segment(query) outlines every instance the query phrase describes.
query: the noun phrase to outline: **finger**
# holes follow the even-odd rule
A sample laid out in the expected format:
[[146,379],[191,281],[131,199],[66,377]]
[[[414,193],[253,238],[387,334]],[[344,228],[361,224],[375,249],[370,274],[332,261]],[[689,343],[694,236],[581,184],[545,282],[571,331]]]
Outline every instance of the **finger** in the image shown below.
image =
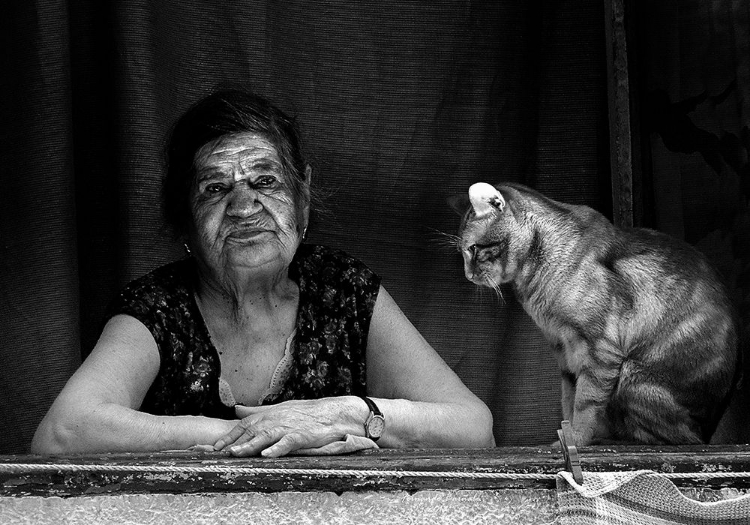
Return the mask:
[[244,421],[239,423],[233,428],[231,429],[229,433],[219,439],[214,445],[214,450],[221,450],[227,446],[233,444],[247,434],[251,425]]
[[275,443],[267,448],[264,449],[260,452],[263,457],[278,457],[286,455],[294,451],[310,447],[309,439],[306,439],[304,435],[300,433],[291,433],[285,435]]
[[234,444],[228,448],[231,455],[239,457],[244,457],[257,455],[264,449],[280,440],[284,435],[284,430],[280,428],[267,428],[257,432],[253,438],[240,444]]
[[256,437],[257,433],[253,428],[247,428],[244,433],[240,436],[232,443],[228,443],[227,446],[232,446],[241,445],[245,443],[250,441]]

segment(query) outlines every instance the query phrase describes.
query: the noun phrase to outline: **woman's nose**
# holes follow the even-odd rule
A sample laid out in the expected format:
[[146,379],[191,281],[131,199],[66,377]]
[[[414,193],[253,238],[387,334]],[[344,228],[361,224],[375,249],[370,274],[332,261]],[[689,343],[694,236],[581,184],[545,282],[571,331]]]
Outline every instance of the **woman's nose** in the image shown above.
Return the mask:
[[236,184],[231,192],[229,204],[227,209],[227,213],[232,216],[242,217],[252,215],[262,208],[262,206],[258,199],[258,192],[246,184]]

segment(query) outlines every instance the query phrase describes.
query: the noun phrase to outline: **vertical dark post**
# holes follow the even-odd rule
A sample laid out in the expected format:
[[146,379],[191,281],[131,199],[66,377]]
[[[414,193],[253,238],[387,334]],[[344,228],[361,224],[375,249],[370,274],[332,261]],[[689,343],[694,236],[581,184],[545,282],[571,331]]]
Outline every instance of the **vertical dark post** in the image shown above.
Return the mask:
[[629,50],[629,43],[626,11],[628,7],[627,0],[604,0],[605,14],[605,30],[607,65],[608,104],[610,141],[610,158],[613,206],[613,222],[620,227],[631,227],[640,222],[636,214],[638,203],[636,198],[639,191],[638,175],[640,167],[637,160],[639,148],[637,138],[639,134],[634,116],[637,105],[635,85],[632,73],[633,50]]

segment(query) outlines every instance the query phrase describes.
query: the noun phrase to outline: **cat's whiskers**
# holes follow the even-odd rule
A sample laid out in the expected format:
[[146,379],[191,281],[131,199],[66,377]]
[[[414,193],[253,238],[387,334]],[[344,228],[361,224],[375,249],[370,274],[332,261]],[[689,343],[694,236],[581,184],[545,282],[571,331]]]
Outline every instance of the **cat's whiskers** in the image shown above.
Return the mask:
[[479,279],[475,280],[472,280],[476,285],[478,296],[483,298],[485,290],[492,290],[497,298],[500,299],[501,303],[506,304],[502,290],[502,285],[490,275],[484,272],[480,272]]
[[503,296],[501,284],[496,281],[493,277],[489,275],[485,275],[485,281],[490,285],[489,288],[491,288],[502,302],[505,303],[504,296]]
[[427,228],[431,231],[430,241],[435,245],[441,248],[446,248],[452,251],[460,251],[460,243],[461,239],[460,236],[443,232],[433,228]]

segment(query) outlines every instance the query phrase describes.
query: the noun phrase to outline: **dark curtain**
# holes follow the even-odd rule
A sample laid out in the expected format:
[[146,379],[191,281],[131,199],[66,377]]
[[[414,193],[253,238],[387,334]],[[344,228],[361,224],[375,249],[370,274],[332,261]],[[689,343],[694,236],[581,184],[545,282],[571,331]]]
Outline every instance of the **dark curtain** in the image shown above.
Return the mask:
[[[637,49],[632,53],[638,61],[639,93],[646,166],[644,173],[646,193],[643,223],[683,239],[707,254],[724,275],[739,313],[746,340],[746,354],[750,346],[750,125],[750,3],[727,0],[638,3],[634,16],[638,25]],[[715,439],[726,442],[750,442],[750,354],[744,360],[744,380]]]
[[5,306],[0,335],[2,409],[0,453],[25,453],[36,425],[75,368],[96,343],[104,305],[125,282],[181,255],[181,249],[162,228],[159,200],[163,139],[172,122],[186,107],[218,84],[241,84],[267,96],[299,118],[315,160],[314,184],[325,194],[326,210],[318,214],[309,240],[346,249],[376,270],[400,306],[457,373],[494,410],[497,445],[543,445],[555,440],[560,418],[558,370],[546,343],[512,297],[477,289],[464,279],[459,255],[447,245],[444,233],[455,233],[458,221],[444,200],[478,181],[523,181],[558,199],[591,206],[611,215],[603,3],[591,0],[530,3],[519,0],[377,2],[236,0],[211,2],[183,1],[32,0],[5,7],[1,20],[0,163],[4,191],[0,192],[1,300]]

